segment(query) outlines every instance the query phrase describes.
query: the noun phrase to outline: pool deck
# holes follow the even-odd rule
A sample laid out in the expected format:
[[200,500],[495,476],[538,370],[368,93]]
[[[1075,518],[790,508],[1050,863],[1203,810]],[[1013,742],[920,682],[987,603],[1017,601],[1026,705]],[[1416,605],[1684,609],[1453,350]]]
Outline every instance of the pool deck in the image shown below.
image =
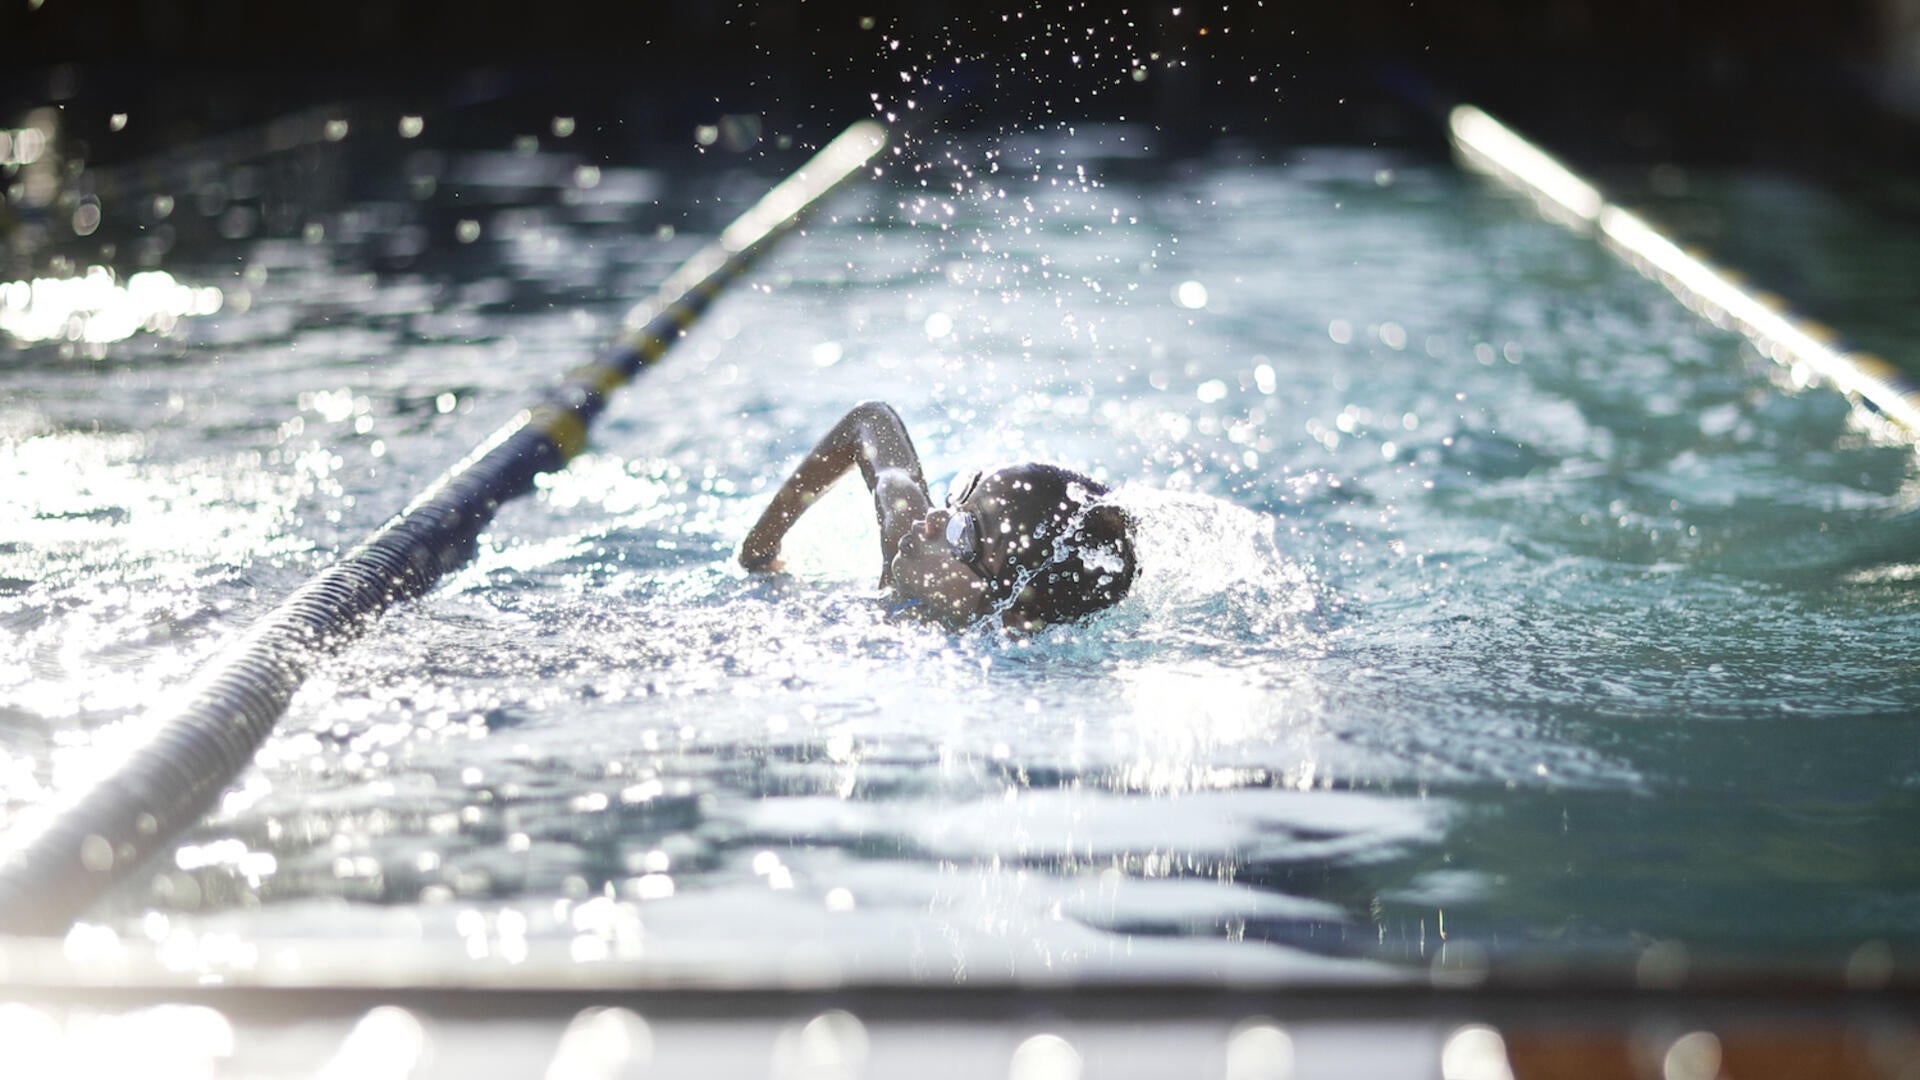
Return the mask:
[[[1766,985],[1704,989],[1430,985],[1249,987],[1196,984],[868,986],[791,990],[585,985],[541,988],[457,984],[459,971],[389,986],[12,985],[0,1003],[0,1032],[31,1061],[34,1048],[68,1062],[125,1061],[158,1054],[176,1063],[205,1061],[216,1075],[310,1075],[315,1065],[418,1077],[696,1075],[716,1078],[786,1076],[1059,1077],[1615,1077],[1717,1075],[1694,1067],[1716,1059],[1724,1075],[1895,1076],[1920,1060],[1920,998],[1911,990]],[[111,1054],[94,1041],[111,1032]]]

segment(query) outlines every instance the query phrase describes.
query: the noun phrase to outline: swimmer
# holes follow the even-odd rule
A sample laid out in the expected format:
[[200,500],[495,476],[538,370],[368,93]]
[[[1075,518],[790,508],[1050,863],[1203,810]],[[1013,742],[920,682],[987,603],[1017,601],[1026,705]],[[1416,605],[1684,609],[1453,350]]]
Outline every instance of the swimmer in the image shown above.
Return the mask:
[[1076,619],[1113,605],[1127,594],[1136,572],[1132,522],[1121,508],[1103,500],[1109,489],[1088,477],[1053,465],[1030,463],[974,474],[949,492],[945,508],[933,506],[916,452],[900,417],[885,403],[867,401],[851,410],[795,468],[746,537],[738,558],[749,571],[778,571],[780,541],[798,518],[840,477],[857,465],[872,495],[881,536],[883,566],[880,582],[919,613],[956,630],[998,613],[1006,627],[1025,631]]

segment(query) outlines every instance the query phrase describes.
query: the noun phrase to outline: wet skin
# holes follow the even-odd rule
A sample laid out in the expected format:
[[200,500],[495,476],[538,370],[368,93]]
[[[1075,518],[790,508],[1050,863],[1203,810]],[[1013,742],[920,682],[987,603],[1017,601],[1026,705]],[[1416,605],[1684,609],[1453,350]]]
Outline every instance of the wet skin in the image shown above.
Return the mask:
[[872,493],[881,534],[883,561],[881,584],[919,607],[922,614],[957,629],[993,612],[996,582],[1005,577],[1012,552],[1036,539],[1015,522],[1048,520],[1050,508],[1025,505],[1033,500],[1016,468],[976,476],[942,507],[933,505],[915,452],[899,416],[883,403],[869,402],[856,407],[821,441],[781,487],[742,545],[740,563],[752,571],[779,570],[779,543],[789,527],[836,479],[858,466]]
[[[927,606],[929,614],[945,622],[963,624],[991,613],[994,605],[992,583],[1005,577],[1013,544],[1031,541],[1012,524],[1021,482],[997,471],[955,486],[961,497],[950,497],[948,508],[928,508],[913,518],[903,530],[887,567],[896,591]],[[955,521],[961,515],[971,515],[971,525]]]

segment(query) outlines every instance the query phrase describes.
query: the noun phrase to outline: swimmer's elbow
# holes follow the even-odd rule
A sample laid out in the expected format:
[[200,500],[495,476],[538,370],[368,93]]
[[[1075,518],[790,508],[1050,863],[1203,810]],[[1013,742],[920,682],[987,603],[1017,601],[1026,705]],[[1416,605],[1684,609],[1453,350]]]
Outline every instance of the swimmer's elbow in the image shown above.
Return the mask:
[[740,566],[751,573],[774,573],[782,569],[778,549],[764,550],[743,546],[736,557]]
[[852,424],[868,432],[870,438],[873,433],[904,434],[904,422],[892,406],[878,399],[870,399],[856,404],[846,415],[843,424]]

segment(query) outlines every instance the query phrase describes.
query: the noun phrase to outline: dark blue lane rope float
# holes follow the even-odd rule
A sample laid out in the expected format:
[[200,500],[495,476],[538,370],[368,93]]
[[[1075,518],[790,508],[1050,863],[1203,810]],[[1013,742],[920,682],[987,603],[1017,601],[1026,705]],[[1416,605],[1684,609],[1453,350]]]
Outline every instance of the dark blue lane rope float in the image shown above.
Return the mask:
[[585,447],[587,429],[613,392],[659,358],[725,287],[832,191],[869,163],[886,143],[886,129],[870,120],[849,127],[672,274],[652,298],[627,315],[624,332],[601,360],[573,369],[556,389],[483,442],[383,527],[301,587],[202,670],[176,707],[155,719],[151,736],[101,779],[73,797],[32,811],[0,841],[0,934],[58,934],[97,897],[199,819],[252,758],[311,669],[352,642],[392,604],[420,595],[473,556],[478,536],[503,502],[531,491],[535,476],[559,468]]

